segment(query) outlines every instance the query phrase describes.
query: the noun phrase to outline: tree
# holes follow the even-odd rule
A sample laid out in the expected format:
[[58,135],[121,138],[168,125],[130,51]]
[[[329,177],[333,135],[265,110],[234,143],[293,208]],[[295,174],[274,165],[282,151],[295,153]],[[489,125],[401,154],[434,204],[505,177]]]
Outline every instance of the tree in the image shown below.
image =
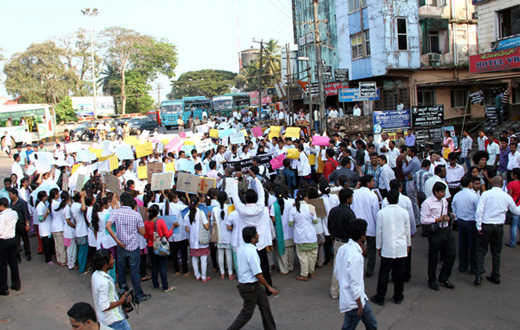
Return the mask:
[[264,45],[262,55],[262,65],[260,66],[260,56],[257,56],[250,64],[243,67],[238,77],[237,77],[241,87],[247,91],[256,91],[260,89],[258,82],[261,67],[261,74],[262,88],[273,86],[278,81],[280,81],[281,75],[281,57],[279,53],[280,47],[277,40],[272,39]]
[[121,83],[121,76],[117,70],[116,66],[111,64],[112,63],[107,63],[105,69],[101,73],[101,77],[99,77],[96,83],[101,86],[102,93],[107,96],[112,96],[114,100],[115,111],[117,114],[117,99],[116,95],[121,95],[120,89]]
[[154,100],[148,93],[151,89],[150,85],[147,83],[146,78],[142,76],[140,72],[132,70],[129,70],[126,76],[126,87],[128,92],[127,97],[127,107],[128,113],[138,113],[147,114],[148,111],[153,110],[154,106]]
[[115,66],[120,75],[121,109],[123,115],[126,111],[127,94],[126,85],[126,78],[127,70],[136,70],[146,82],[154,78],[161,72],[171,78],[177,63],[177,54],[175,46],[164,40],[158,41],[149,36],[142,35],[133,30],[119,27],[110,27],[100,32],[103,39],[103,45],[106,51],[106,57],[105,62]]
[[55,43],[50,41],[41,43],[31,44],[26,51],[14,54],[10,60],[4,65],[4,72],[6,75],[5,86],[8,93],[13,96],[21,96],[20,101],[23,103],[49,103],[55,105],[63,98],[75,90],[79,78],[75,70],[67,66],[65,52],[62,48],[57,47]]
[[185,96],[204,96],[209,98],[231,92],[232,87],[236,85],[235,79],[237,74],[229,71],[219,70],[200,70],[198,71],[189,71],[181,75],[176,81],[172,81],[172,89],[168,97],[170,99],[179,99]]
[[54,109],[56,114],[56,118],[58,123],[65,122],[73,121],[77,121],[77,116],[72,106],[72,102],[71,97],[67,96],[60,101],[55,107]]

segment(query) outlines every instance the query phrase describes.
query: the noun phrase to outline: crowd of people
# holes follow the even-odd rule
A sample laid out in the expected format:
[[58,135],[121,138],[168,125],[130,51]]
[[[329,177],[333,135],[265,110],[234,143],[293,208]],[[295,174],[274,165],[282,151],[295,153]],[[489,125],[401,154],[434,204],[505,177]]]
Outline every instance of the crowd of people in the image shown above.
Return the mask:
[[[62,266],[86,275],[91,273],[95,315],[84,305],[73,307],[68,314],[72,321],[97,322],[114,329],[129,329],[124,307],[129,296],[116,296],[115,287],[126,288],[128,270],[137,302],[149,300],[152,296],[144,292],[142,282],[151,280],[153,288],[167,293],[177,290],[168,279],[168,263],[173,262],[174,273],[206,283],[211,280],[208,267],[225,280],[239,280],[238,290],[244,301],[244,308],[229,329],[241,329],[252,316],[256,303],[260,306],[264,328],[276,329],[267,296],[278,293],[271,279],[271,271],[286,275],[297,271],[296,280],[311,281],[316,275],[316,268],[334,266],[330,289],[330,298],[339,299],[340,312],[345,313],[343,329],[354,329],[361,320],[368,329],[377,329],[377,323],[364,290],[364,279],[373,276],[379,255],[380,264],[376,291],[369,301],[384,306],[390,274],[394,284],[393,301],[399,305],[403,300],[405,283],[411,279],[413,237],[419,232],[428,239],[428,267],[425,278],[431,290],[456,287],[449,280],[458,252],[458,271],[473,274],[475,286],[482,284],[484,258],[490,248],[493,267],[487,280],[500,284],[500,255],[506,218],[512,222],[508,247],[515,247],[520,220],[520,158],[516,152],[518,141],[514,131],[503,132],[499,138],[491,132],[479,133],[478,150],[472,151],[472,138],[465,132],[458,151],[448,130],[439,151],[429,145],[426,151],[420,150],[412,130],[398,130],[394,138],[384,131],[379,142],[360,132],[350,136],[337,126],[325,144],[313,130],[302,128],[296,137],[287,137],[289,128],[283,125],[279,134],[272,135],[273,127],[265,128],[258,138],[249,132],[243,144],[231,144],[229,138],[211,138],[208,131],[201,139],[211,139],[212,148],[204,152],[165,148],[134,160],[123,160],[110,172],[118,179],[119,189],[108,189],[97,166],[88,174],[84,185],[64,186],[64,177],[71,178],[78,164],[76,151],[70,152],[58,140],[52,153],[54,163],[45,170],[34,161],[33,147],[19,148],[13,155],[12,175],[4,179],[4,188],[0,192],[0,295],[8,295],[8,265],[11,271],[11,290],[21,290],[18,266],[23,252],[28,262],[36,251],[49,266]],[[193,161],[193,174],[215,179],[216,185],[203,193],[192,194],[175,189],[153,190],[151,180],[138,178],[137,168],[152,163],[174,163],[177,170],[182,159]],[[126,143],[120,138],[109,146],[114,150]],[[31,249],[31,235],[36,235],[38,244]],[[173,215],[176,221],[168,225],[164,217]],[[458,230],[457,250],[453,229]],[[439,257],[442,261],[441,271],[437,272]],[[284,159],[275,167],[274,159]]]

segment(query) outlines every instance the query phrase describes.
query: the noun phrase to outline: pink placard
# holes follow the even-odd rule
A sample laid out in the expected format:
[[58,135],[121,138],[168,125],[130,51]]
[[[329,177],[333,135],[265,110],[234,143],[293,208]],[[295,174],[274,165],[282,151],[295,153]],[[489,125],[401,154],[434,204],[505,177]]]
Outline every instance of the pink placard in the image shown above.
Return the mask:
[[180,137],[174,137],[165,147],[165,149],[168,151],[179,151],[184,143],[184,140],[179,138]]
[[182,138],[186,138],[186,133],[184,131],[180,131],[182,132],[179,132],[179,136]]
[[261,127],[257,126],[252,128],[252,132],[255,137],[259,137],[263,136],[263,131]]
[[275,170],[283,166],[283,161],[286,157],[285,158],[285,154],[282,154],[272,159],[270,162],[271,165],[273,170]]
[[329,137],[325,137],[317,135],[315,135],[314,137],[313,135],[312,145],[323,146],[327,146],[329,145],[330,139]]

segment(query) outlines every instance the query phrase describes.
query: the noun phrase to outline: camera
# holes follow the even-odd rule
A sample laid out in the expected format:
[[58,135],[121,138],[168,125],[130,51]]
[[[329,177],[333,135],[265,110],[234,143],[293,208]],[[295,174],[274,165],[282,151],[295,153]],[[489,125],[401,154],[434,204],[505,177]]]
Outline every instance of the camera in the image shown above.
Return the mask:
[[139,302],[136,297],[135,292],[133,288],[129,288],[127,284],[123,284],[119,292],[118,293],[119,297],[121,297],[126,293],[128,294],[129,300],[125,300],[125,302],[122,306],[126,313],[128,313],[132,312],[135,308],[135,306],[139,304]]

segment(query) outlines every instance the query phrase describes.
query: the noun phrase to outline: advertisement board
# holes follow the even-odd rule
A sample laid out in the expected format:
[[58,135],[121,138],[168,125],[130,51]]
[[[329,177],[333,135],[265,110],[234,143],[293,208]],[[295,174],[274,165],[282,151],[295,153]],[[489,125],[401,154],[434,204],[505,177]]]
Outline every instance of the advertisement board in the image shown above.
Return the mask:
[[380,134],[383,130],[390,129],[410,127],[410,110],[393,110],[389,111],[373,111],[373,122],[374,134]]
[[482,54],[470,56],[470,73],[481,73],[499,71],[517,68],[520,68],[520,47],[519,47]]

